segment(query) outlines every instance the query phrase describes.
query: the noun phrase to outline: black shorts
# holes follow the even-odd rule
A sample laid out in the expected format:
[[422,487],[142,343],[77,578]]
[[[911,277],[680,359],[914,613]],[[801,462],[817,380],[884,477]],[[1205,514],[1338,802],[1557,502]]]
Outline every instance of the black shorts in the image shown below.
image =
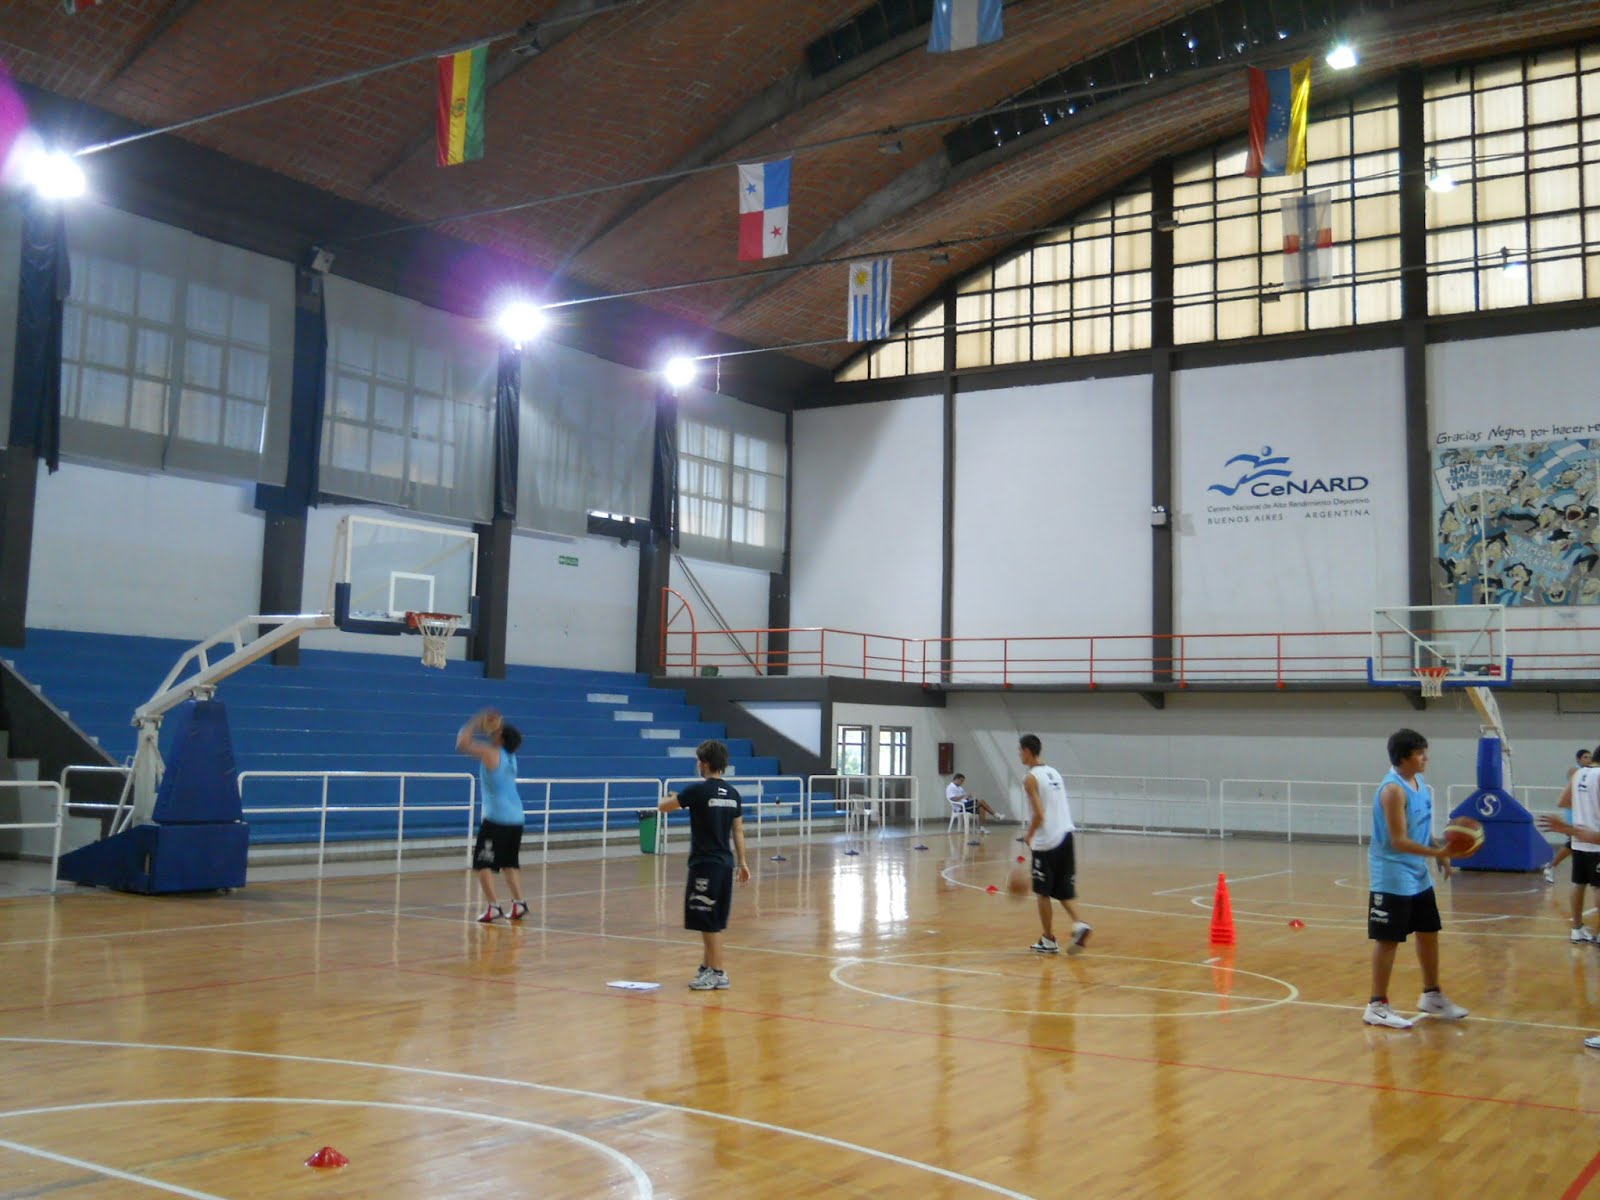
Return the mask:
[[1571,881],[1574,885],[1600,887],[1600,853],[1574,848],[1570,856],[1572,866]]
[[473,865],[475,869],[487,869],[497,873],[504,869],[520,869],[520,847],[524,831],[524,826],[503,824],[483,819],[475,841],[473,855]]
[[684,927],[688,930],[706,933],[723,932],[728,924],[734,881],[734,863],[717,860],[693,860],[689,862],[684,907]]
[[1060,845],[1048,851],[1035,851],[1032,856],[1032,889],[1035,894],[1058,900],[1071,900],[1076,898],[1074,834],[1068,833]]
[[1369,894],[1368,931],[1369,940],[1400,943],[1406,941],[1411,933],[1437,933],[1442,927],[1434,890],[1431,886],[1426,891],[1413,895],[1402,895],[1373,892]]

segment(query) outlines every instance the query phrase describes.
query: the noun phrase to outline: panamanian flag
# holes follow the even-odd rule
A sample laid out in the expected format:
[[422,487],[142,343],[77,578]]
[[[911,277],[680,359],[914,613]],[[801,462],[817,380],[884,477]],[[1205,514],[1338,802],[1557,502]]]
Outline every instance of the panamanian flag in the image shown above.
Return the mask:
[[789,204],[792,161],[791,157],[771,162],[739,165],[739,232],[738,259],[748,261],[783,256],[788,253]]

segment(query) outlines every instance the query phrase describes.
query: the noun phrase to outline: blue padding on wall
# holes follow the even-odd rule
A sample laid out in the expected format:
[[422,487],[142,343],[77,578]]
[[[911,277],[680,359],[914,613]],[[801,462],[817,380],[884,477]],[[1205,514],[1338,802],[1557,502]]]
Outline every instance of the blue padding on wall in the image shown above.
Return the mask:
[[[1466,816],[1482,822],[1485,835],[1484,846],[1475,854],[1454,864],[1464,870],[1533,871],[1543,868],[1552,858],[1552,849],[1536,828],[1532,815],[1513,797],[1503,790],[1479,788],[1451,812],[1451,817]],[[1494,751],[1499,754],[1498,739],[1483,739],[1495,742]]]
[[161,825],[230,822],[241,820],[242,811],[226,708],[220,700],[190,701],[169,713],[166,722],[172,741],[152,818]]

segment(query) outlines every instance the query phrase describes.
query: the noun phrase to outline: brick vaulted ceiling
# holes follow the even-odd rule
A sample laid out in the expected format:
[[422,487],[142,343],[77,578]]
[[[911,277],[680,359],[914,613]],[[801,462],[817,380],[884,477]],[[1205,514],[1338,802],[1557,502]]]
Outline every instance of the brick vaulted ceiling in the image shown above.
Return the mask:
[[[485,159],[445,170],[432,164],[432,64],[415,65],[185,130],[176,136],[402,220],[428,220],[708,162],[757,160],[808,143],[1000,103],[1044,79],[1173,19],[1211,7],[1188,0],[1015,0],[1006,6],[1007,36],[1000,44],[945,57],[926,54],[920,30],[817,80],[806,70],[806,45],[860,13],[867,0],[642,0],[634,5],[547,28],[542,54],[518,58],[503,41],[491,49]],[[600,0],[112,0],[69,17],[57,0],[0,0],[0,60],[25,85],[152,127],[387,61],[601,6]],[[951,167],[940,127],[904,133],[902,154],[884,155],[870,138],[797,158],[791,214],[791,262],[985,235],[996,240],[952,249],[948,264],[909,254],[896,261],[894,314],[906,315],[950,279],[1006,248],[1008,232],[1057,221],[1160,159],[1241,131],[1244,85],[1237,66],[1190,72],[1096,112]],[[440,231],[521,262],[552,291],[622,292],[738,272],[732,169],[442,226]],[[1335,79],[1319,65],[1315,85],[1323,96],[1404,67],[1472,58],[1600,32],[1600,5],[1591,0],[1420,0],[1364,28],[1361,69]],[[843,271],[824,267],[661,294],[644,303],[760,347],[843,335]],[[852,352],[840,343],[795,352],[807,362],[833,367]],[[95,171],[111,171],[132,146],[94,159]]]

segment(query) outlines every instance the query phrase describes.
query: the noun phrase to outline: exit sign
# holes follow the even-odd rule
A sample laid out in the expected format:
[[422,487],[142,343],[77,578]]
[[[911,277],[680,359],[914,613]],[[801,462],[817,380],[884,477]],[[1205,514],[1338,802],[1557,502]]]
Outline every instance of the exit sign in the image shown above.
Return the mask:
[[562,566],[576,567],[579,566],[579,557],[574,555],[560,555],[558,558],[558,564]]

